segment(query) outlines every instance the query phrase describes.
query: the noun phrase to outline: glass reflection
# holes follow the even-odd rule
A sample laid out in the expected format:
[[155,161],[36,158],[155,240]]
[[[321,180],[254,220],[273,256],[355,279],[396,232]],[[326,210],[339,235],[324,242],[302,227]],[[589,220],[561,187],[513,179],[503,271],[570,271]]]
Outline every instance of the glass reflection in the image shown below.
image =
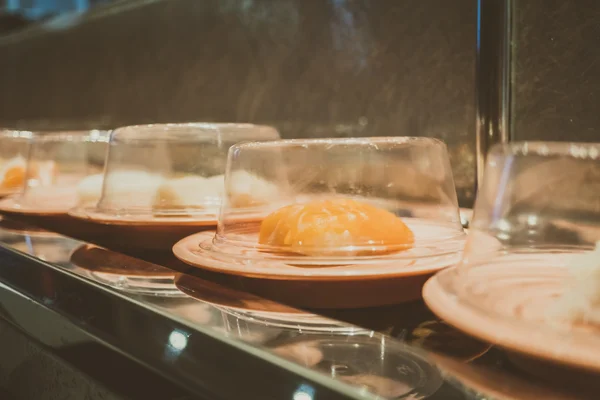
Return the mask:
[[238,328],[243,321],[256,326],[285,328],[304,333],[311,333],[315,332],[345,334],[350,335],[369,334],[370,330],[346,324],[311,313],[302,311],[276,302],[259,297],[253,294],[216,284],[209,281],[185,274],[179,274],[176,278],[176,285],[181,291],[194,298],[210,305],[222,312],[224,321],[234,321]]
[[384,336],[376,335],[372,337],[316,336],[311,338],[297,337],[277,345],[272,349],[276,354],[317,371],[334,379],[342,381],[356,387],[361,391],[386,398],[424,398],[436,392],[443,381],[436,367],[416,351],[402,345],[388,341]]
[[178,330],[174,330],[169,337],[169,344],[171,347],[177,351],[181,351],[185,349],[187,345],[188,341],[187,336],[186,334]]
[[[409,396],[423,398],[435,392],[442,381],[437,369],[420,354],[377,333],[269,301],[247,293],[239,292],[200,278],[177,274],[177,285],[184,291],[177,296],[165,296],[158,288],[144,292],[138,287],[134,288],[116,285],[101,274],[127,275],[122,272],[129,267],[159,274],[169,272],[172,286],[176,287],[172,270],[104,249],[46,232],[30,232],[0,228],[0,239],[3,245],[49,261],[65,270],[104,286],[109,290],[118,290],[122,295],[159,314],[188,326],[191,330],[177,328],[165,333],[163,337],[163,359],[172,363],[187,353],[193,330],[200,330],[262,350],[263,354],[301,366],[328,377],[341,384],[348,384],[357,390],[357,394],[368,393],[383,397],[402,398]],[[140,327],[135,321],[124,318],[117,314],[113,317],[125,330],[142,332],[152,326]],[[314,396],[312,388],[306,385],[298,388],[292,395],[294,399],[308,399]]]
[[[187,275],[162,266],[170,265],[167,257],[156,259],[155,264],[40,230],[2,220],[0,224],[0,245],[49,262],[59,268],[51,269],[39,264],[34,265],[10,256],[11,250],[1,251],[11,262],[0,264],[2,279],[17,278],[17,286],[36,293],[37,303],[79,318],[82,326],[90,324],[119,336],[124,349],[135,359],[136,350],[160,359],[159,370],[166,367],[185,378],[198,379],[191,371],[207,354],[201,343],[208,335],[227,346],[234,344],[238,351],[249,352],[283,370],[296,366],[294,370],[316,385],[327,382],[326,386],[343,390],[351,398],[367,397],[421,399],[470,399],[465,388],[477,387],[477,392],[488,394],[500,390],[521,399],[522,388],[541,396],[528,398],[550,398],[541,394],[561,392],[530,379],[512,367],[512,360],[487,344],[471,339],[434,318],[420,302],[363,310],[320,310],[317,315],[247,293],[243,288],[208,277]],[[93,271],[123,276],[129,267],[152,273],[169,273],[172,295],[164,295],[168,291],[145,290],[127,285],[118,286]],[[119,299],[108,313],[95,306],[93,291],[101,291],[105,296]],[[296,388],[288,397],[304,399],[314,395],[309,386]],[[60,277],[66,272],[90,280],[90,285]],[[442,384],[438,366],[455,388]],[[362,328],[330,318],[350,321],[371,329]],[[0,302],[1,307],[11,307],[7,299]],[[0,295],[6,295],[8,290],[0,286]],[[80,258],[77,251],[93,256]],[[11,314],[20,313],[20,309],[12,309]],[[427,357],[418,349],[427,349]],[[140,357],[142,364],[149,361]]]
[[314,388],[308,385],[301,385],[296,391],[293,396],[293,400],[312,400],[314,395]]
[[54,263],[65,267],[69,267],[69,257],[74,248],[79,247],[79,242],[73,239],[66,238],[57,234],[33,228],[27,228],[22,224],[8,221],[0,217],[0,242],[10,245],[14,249],[26,254],[33,256],[43,261]]
[[112,288],[131,293],[178,297],[184,295],[175,287],[173,271],[158,265],[144,261],[118,253],[93,245],[78,243],[77,247],[70,253],[70,264],[83,275]]

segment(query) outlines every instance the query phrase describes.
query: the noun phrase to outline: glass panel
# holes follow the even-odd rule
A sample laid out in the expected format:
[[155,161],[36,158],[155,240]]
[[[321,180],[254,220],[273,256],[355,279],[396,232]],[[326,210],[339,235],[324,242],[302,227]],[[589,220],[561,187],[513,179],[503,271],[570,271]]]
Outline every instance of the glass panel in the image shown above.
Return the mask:
[[[245,396],[303,399],[324,398],[388,398],[456,400],[482,398],[562,398],[563,389],[530,377],[522,363],[514,364],[514,357],[457,331],[434,317],[421,301],[369,309],[319,310],[303,311],[277,301],[245,281],[184,267],[171,257],[154,257],[154,262],[147,262],[48,232],[33,230],[17,222],[4,219],[0,230],[0,278],[4,283],[0,288],[0,303],[6,310],[5,317],[46,344],[54,346],[69,346],[69,339],[59,343],[48,336],[53,328],[40,328],[38,314],[50,309],[78,326],[99,341],[109,345],[185,387],[226,398]],[[174,289],[149,294],[105,279],[112,274],[122,275],[127,269],[148,271],[172,277],[162,283]],[[13,303],[24,295],[34,300],[25,313]]]

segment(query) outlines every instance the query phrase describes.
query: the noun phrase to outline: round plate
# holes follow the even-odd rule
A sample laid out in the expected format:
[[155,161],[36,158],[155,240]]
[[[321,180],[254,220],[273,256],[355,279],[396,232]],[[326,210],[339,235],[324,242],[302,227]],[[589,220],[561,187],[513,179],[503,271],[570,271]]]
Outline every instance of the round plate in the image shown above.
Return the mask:
[[95,242],[107,247],[119,249],[140,249],[152,251],[169,251],[176,242],[189,235],[208,229],[214,229],[214,224],[208,225],[204,222],[189,220],[185,221],[171,220],[139,220],[134,222],[115,218],[99,219],[91,218],[89,214],[81,212],[81,209],[75,209],[70,211],[68,215],[76,220],[84,222],[95,228],[97,232]]
[[125,226],[162,226],[185,225],[208,227],[215,227],[217,224],[216,216],[210,219],[197,219],[187,216],[182,216],[162,217],[156,216],[149,218],[145,215],[129,215],[107,214],[96,210],[92,208],[79,208],[69,210],[69,215],[75,218],[89,220],[99,224]]
[[[334,281],[349,280],[382,279],[404,277],[411,277],[428,275],[454,264],[460,260],[461,251],[455,250],[464,246],[464,234],[459,238],[449,239],[447,252],[434,252],[426,257],[410,257],[410,250],[403,253],[402,259],[390,257],[389,261],[381,259],[375,262],[330,266],[305,266],[291,265],[285,262],[265,258],[264,262],[257,258],[251,262],[244,258],[245,248],[237,248],[231,244],[227,249],[231,249],[230,257],[216,256],[217,251],[207,251],[200,247],[200,243],[209,243],[214,236],[215,232],[207,231],[193,235],[182,240],[173,247],[173,251],[176,257],[192,266],[228,274],[272,280],[330,280]],[[415,247],[419,245],[417,240]]]
[[136,293],[155,294],[174,296],[184,295],[176,287],[174,281],[175,273],[169,269],[140,260],[96,246],[87,244],[77,248],[70,256],[70,263],[84,270],[86,275],[94,280],[119,290]]
[[13,219],[18,223],[24,224],[28,227],[26,231],[41,229],[51,232],[54,232],[81,240],[95,242],[98,237],[105,237],[105,233],[92,224],[85,221],[79,220],[72,218],[65,213],[48,214],[36,213],[6,213],[11,220]]
[[63,215],[67,213],[70,207],[70,205],[57,199],[53,199],[53,201],[49,201],[42,206],[43,200],[40,199],[40,204],[30,205],[23,204],[18,201],[18,197],[13,196],[0,199],[0,213],[31,216],[48,216]]
[[287,306],[270,300],[264,299],[250,293],[236,290],[185,274],[178,274],[175,279],[176,286],[184,293],[203,302],[211,304],[222,311],[239,319],[265,325],[313,332],[348,333],[356,334],[369,331],[369,330],[356,327]]
[[[132,226],[136,225],[145,226],[165,226],[184,225],[215,228],[218,222],[216,214],[201,215],[187,214],[161,215],[158,211],[151,215],[146,213],[134,214],[128,214],[108,213],[93,207],[77,207],[69,210],[69,215],[81,219],[89,220],[101,224],[109,225]],[[260,221],[264,218],[265,214],[264,210],[257,211],[255,209],[242,211],[230,218],[242,223]]]
[[408,259],[403,263],[396,260],[369,265],[352,265],[319,267],[313,266],[308,268],[281,263],[277,266],[272,263],[236,263],[223,261],[208,257],[200,251],[199,242],[213,239],[214,233],[208,231],[193,235],[177,243],[173,248],[174,255],[183,261],[195,267],[229,275],[236,284],[242,284],[243,289],[263,297],[300,308],[315,309],[340,309],[373,307],[403,303],[420,299],[422,286],[432,274],[440,269],[450,266],[459,260],[461,254],[457,252],[437,257],[430,257],[426,265],[415,265],[414,260]]
[[[539,315],[544,310],[548,310],[554,300],[562,293],[566,268],[546,267],[540,266],[533,278],[529,268],[498,268],[493,271],[480,271],[486,274],[487,283],[491,282],[492,290],[500,288],[492,298],[502,310],[513,312],[515,316],[509,317],[474,306],[471,302],[466,302],[458,297],[458,273],[455,267],[439,272],[424,285],[423,296],[426,303],[435,314],[457,328],[475,337],[521,354],[600,373],[600,341],[596,333],[582,332],[575,327],[562,331],[550,327],[542,329],[544,315]],[[519,284],[519,291],[509,290]],[[533,318],[538,315],[538,321]]]

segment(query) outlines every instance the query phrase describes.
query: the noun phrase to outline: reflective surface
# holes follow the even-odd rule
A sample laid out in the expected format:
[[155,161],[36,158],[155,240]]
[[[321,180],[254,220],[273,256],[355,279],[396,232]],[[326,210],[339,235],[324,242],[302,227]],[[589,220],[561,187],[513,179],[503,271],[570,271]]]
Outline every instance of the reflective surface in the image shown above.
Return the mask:
[[[279,303],[276,298],[265,299],[250,282],[196,270],[187,270],[168,255],[155,255],[155,265],[104,249],[98,268],[107,273],[106,264],[125,270],[132,262],[159,276],[187,272],[194,275],[178,275],[178,284],[186,294],[173,290],[156,295],[129,291],[127,285],[107,285],[92,272],[95,256],[88,257],[86,263],[77,262],[77,250],[90,247],[76,240],[45,232],[25,232],[15,223],[0,230],[0,281],[0,305],[3,317],[52,348],[62,348],[84,340],[96,342],[121,352],[199,396],[226,398],[291,398],[295,399],[352,398],[438,399],[449,400],[485,398],[587,398],[560,395],[561,389],[530,377],[523,363],[512,364],[514,357],[465,336],[435,319],[421,302],[361,310],[321,310],[311,314]],[[66,327],[57,339],[54,324],[39,324],[40,317],[58,314]]]

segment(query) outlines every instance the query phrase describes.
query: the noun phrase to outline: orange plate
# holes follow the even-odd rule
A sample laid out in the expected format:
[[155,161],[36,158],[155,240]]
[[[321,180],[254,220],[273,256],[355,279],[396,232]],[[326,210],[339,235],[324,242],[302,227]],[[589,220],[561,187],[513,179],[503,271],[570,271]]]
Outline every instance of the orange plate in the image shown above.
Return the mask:
[[420,298],[423,285],[432,274],[422,275],[398,278],[389,278],[362,280],[325,281],[321,280],[280,280],[244,278],[240,285],[246,290],[266,298],[296,307],[311,309],[351,309],[373,307],[396,304],[413,301]]
[[[170,251],[176,242],[190,235],[207,230],[214,230],[217,224],[216,219],[205,219],[183,216],[149,218],[145,217],[129,216],[125,217],[116,215],[105,214],[100,212],[84,208],[77,208],[69,210],[69,216],[81,221],[85,221],[94,226],[102,235],[101,245],[109,247],[132,249],[141,249],[153,251]],[[239,222],[260,221],[262,217],[258,214],[251,214],[247,216],[241,216]]]
[[164,226],[185,225],[216,227],[217,223],[216,215],[209,218],[196,218],[184,215],[180,216],[164,216],[128,215],[108,214],[93,208],[78,207],[73,209],[69,210],[69,214],[74,217],[80,219],[89,220],[99,224],[110,225],[114,225],[131,226],[135,225],[142,226]]
[[[13,196],[0,199],[0,213],[11,215],[39,216],[60,215],[67,213],[71,205],[61,201],[58,199],[52,199],[47,201],[39,200],[40,206],[23,205],[18,202],[16,196]],[[42,206],[41,203],[45,203]]]
[[0,205],[0,214],[4,214],[17,224],[19,223],[27,225],[26,231],[31,231],[40,228],[82,240],[87,241],[96,241],[98,237],[105,236],[105,233],[97,227],[85,221],[79,220],[72,218],[65,212],[35,212],[31,210],[25,212],[12,210],[8,211]]
[[[173,246],[173,252],[177,258],[195,267],[233,275],[273,280],[326,281],[353,281],[378,280],[396,278],[417,278],[430,275],[459,261],[461,253],[453,250],[446,253],[434,253],[419,260],[415,257],[411,257],[408,251],[402,253],[402,258],[398,259],[390,257],[389,261],[380,260],[372,263],[360,263],[326,266],[313,265],[307,266],[290,265],[284,259],[278,260],[263,258],[254,258],[251,263],[245,261],[243,250],[233,245],[227,245],[228,254],[219,253],[217,257],[199,247],[200,243],[208,243],[215,236],[215,231],[205,231],[185,238]],[[462,244],[463,238],[452,240],[461,240],[453,243]],[[237,251],[236,257],[227,258],[228,255],[233,255]]]
[[[415,270],[391,264],[383,268],[374,269],[372,273],[368,273],[369,266],[347,266],[312,268],[306,268],[284,265],[280,269],[267,265],[248,265],[247,269],[224,262],[208,265],[203,264],[204,259],[197,254],[198,245],[201,241],[212,238],[215,232],[203,232],[183,239],[173,247],[174,254],[183,261],[195,267],[225,274],[243,279],[244,288],[261,296],[298,307],[318,309],[329,308],[362,308],[403,303],[420,298],[422,286],[433,273],[440,269],[450,266],[459,258],[459,254],[450,258],[445,258],[432,268]],[[360,267],[361,275],[348,275],[347,270]],[[328,273],[316,276],[310,274],[320,269],[327,269]]]
[[196,221],[190,218],[184,219],[171,219],[163,218],[152,220],[125,220],[112,216],[103,217],[99,214],[90,214],[80,209],[74,209],[69,212],[69,216],[77,220],[86,222],[95,227],[100,237],[99,241],[103,246],[130,249],[141,249],[155,251],[169,251],[176,242],[189,235],[208,229],[214,229],[217,221]]
[[[456,268],[451,268],[440,272],[428,281],[423,290],[423,296],[426,303],[433,312],[452,325],[470,335],[523,355],[568,366],[574,368],[600,373],[600,350],[598,332],[579,332],[577,328],[562,333],[552,328],[543,328],[542,314],[537,316],[541,319],[537,323],[530,319],[525,321],[517,316],[510,317],[476,308],[458,297]],[[529,318],[546,310],[559,293],[563,290],[564,280],[558,275],[566,272],[550,266],[546,271],[536,270],[536,276],[541,278],[534,281],[524,271],[522,279],[518,279],[520,273],[528,268],[507,268],[495,270],[496,275],[488,277],[488,281],[501,282],[512,282],[519,286],[518,295],[507,286],[503,296],[499,291],[495,301],[500,302],[500,306],[514,310],[524,310]]]

